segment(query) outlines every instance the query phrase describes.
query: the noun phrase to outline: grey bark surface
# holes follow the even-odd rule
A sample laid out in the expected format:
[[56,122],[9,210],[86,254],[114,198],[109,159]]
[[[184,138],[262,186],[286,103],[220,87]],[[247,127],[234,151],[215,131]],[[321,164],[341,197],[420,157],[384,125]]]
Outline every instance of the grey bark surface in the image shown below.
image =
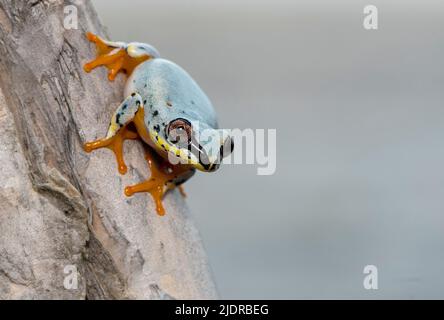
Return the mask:
[[[137,183],[150,175],[139,141],[127,141],[124,148],[129,172],[123,176],[119,175],[112,151],[101,149],[87,155],[82,148],[83,143],[105,135],[111,114],[122,99],[124,76],[118,76],[115,82],[108,82],[105,68],[97,69],[89,74],[83,72],[82,65],[95,56],[95,49],[84,37],[86,30],[106,37],[90,1],[14,1],[0,0],[0,158],[1,168],[0,191],[0,299],[179,299],[216,298],[217,296],[202,243],[184,200],[177,191],[168,192],[164,201],[167,214],[161,217],[156,214],[154,204],[149,194],[139,194],[127,199],[123,193],[124,186]],[[64,6],[74,4],[78,11],[78,29],[66,30],[63,26]],[[78,271],[78,288],[66,289],[63,282],[73,274],[64,273],[66,266],[75,266]]]

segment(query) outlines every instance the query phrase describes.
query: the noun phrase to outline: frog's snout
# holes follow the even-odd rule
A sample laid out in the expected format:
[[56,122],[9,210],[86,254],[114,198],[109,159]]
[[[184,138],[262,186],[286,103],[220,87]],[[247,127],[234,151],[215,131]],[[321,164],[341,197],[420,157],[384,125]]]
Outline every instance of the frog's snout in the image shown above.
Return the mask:
[[234,141],[231,136],[227,136],[221,143],[218,154],[212,155],[211,151],[206,150],[205,146],[200,148],[200,164],[204,167],[205,171],[209,172],[213,172],[217,170],[220,166],[222,159],[226,157],[232,153],[234,149]]
[[234,141],[232,137],[227,137],[224,142],[221,146],[219,152],[219,156],[216,161],[211,165],[209,170],[208,171],[212,172],[217,170],[220,166],[222,159],[226,157],[232,153],[234,149]]
[[226,138],[223,144],[220,149],[220,159],[222,159],[229,155],[233,152],[234,148],[234,139],[230,136]]

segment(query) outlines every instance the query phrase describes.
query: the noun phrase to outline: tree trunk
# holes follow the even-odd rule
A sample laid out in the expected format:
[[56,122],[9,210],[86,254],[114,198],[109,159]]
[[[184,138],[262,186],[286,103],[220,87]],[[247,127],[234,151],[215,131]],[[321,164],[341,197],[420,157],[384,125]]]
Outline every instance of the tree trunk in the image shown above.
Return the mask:
[[[113,153],[102,149],[87,155],[82,148],[83,142],[104,136],[111,114],[123,98],[124,76],[119,76],[113,83],[108,82],[105,68],[97,69],[89,74],[83,72],[82,65],[95,56],[95,49],[85,38],[86,30],[106,37],[90,1],[64,1],[60,0],[26,1],[0,0],[0,157],[1,167],[0,192],[0,299],[178,299],[217,298],[202,244],[182,196],[176,191],[168,192],[164,201],[167,214],[162,217],[157,215],[154,204],[149,194],[139,194],[127,199],[122,192],[124,187],[150,176],[140,142],[126,141],[125,157],[129,170],[125,176],[119,175]],[[63,26],[65,5],[76,5],[78,12],[78,29],[66,30]]]

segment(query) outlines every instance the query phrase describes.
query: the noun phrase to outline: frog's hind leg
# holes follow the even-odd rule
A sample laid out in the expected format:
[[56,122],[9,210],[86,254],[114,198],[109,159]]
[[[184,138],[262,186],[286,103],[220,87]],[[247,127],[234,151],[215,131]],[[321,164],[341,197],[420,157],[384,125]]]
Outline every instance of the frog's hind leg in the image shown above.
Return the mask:
[[195,170],[187,166],[178,165],[174,166],[152,154],[147,146],[145,149],[145,155],[151,174],[150,178],[140,183],[131,186],[127,186],[124,191],[126,196],[131,196],[136,193],[145,192],[150,193],[155,203],[158,215],[165,215],[165,210],[162,203],[163,197],[166,191],[171,190],[178,186],[182,195],[183,190],[180,185],[194,174]]
[[96,45],[97,51],[97,58],[84,65],[84,71],[89,72],[99,66],[105,66],[109,69],[108,78],[112,82],[121,70],[129,75],[137,65],[151,58],[155,58],[159,56],[159,54],[156,49],[151,46],[146,44],[133,42],[128,44],[123,42],[114,42],[105,40],[98,36],[88,32],[86,35],[88,40]]
[[140,136],[136,132],[129,129],[128,124],[133,121],[134,118],[139,109],[143,109],[142,100],[141,96],[135,92],[132,95],[126,98],[116,110],[111,119],[107,134],[105,138],[90,142],[84,144],[84,148],[87,153],[97,149],[106,147],[114,152],[118,165],[118,169],[121,174],[125,174],[127,171],[127,167],[124,161],[123,154],[123,142],[128,139],[136,139]]

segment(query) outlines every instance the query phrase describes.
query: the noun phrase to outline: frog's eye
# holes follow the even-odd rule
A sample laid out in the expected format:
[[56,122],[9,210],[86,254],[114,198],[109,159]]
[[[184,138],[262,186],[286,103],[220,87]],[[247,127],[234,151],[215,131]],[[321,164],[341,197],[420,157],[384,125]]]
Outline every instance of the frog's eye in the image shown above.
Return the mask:
[[167,127],[166,131],[169,141],[174,144],[178,144],[180,148],[181,147],[186,147],[191,140],[192,134],[192,127],[190,122],[185,119],[179,118],[170,122]]

